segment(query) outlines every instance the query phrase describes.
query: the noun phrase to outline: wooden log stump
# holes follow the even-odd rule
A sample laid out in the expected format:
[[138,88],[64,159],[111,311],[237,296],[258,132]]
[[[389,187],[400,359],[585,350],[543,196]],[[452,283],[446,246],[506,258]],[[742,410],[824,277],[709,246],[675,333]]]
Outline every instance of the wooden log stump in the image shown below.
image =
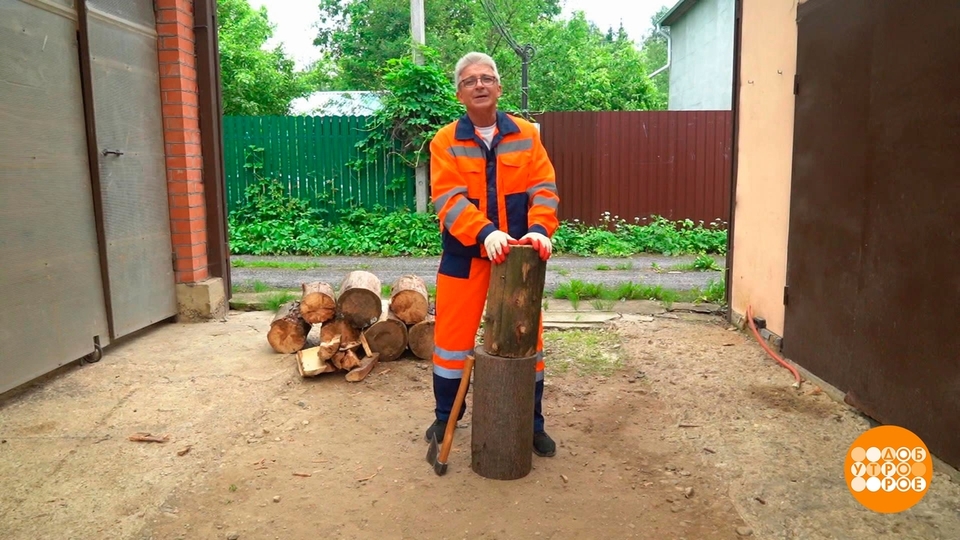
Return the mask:
[[292,301],[280,306],[272,322],[267,336],[268,342],[276,352],[286,354],[294,353],[302,349],[306,341],[310,326],[301,316],[299,308],[299,301]]
[[537,354],[524,358],[508,358],[490,355],[479,345],[474,352],[475,356],[473,390],[472,435],[472,470],[482,477],[501,480],[519,479],[529,474],[532,468],[536,368]]
[[488,354],[511,358],[525,358],[536,354],[545,280],[546,264],[532,246],[512,246],[504,263],[492,265],[484,322],[483,347]]
[[425,360],[432,360],[434,348],[434,329],[435,323],[433,315],[428,315],[424,320],[410,327],[408,331],[408,344],[411,351],[418,358]]
[[328,283],[316,281],[302,284],[301,311],[304,320],[313,325],[323,323],[333,319],[335,316],[337,307],[333,287]]
[[372,353],[379,353],[379,362],[390,362],[399,359],[407,348],[408,336],[408,328],[401,320],[395,317],[388,311],[381,316],[380,320],[365,330],[362,335],[366,340]]
[[382,314],[383,308],[383,302],[381,298],[381,280],[375,275],[366,271],[352,271],[346,275],[341,283],[337,301],[337,309],[343,319],[355,328],[362,330],[378,321]]
[[[403,275],[392,284],[389,306],[391,312],[401,321],[407,325],[411,325],[421,322],[427,316],[429,307],[429,295],[424,281],[416,275]],[[384,361],[382,357],[380,361]]]

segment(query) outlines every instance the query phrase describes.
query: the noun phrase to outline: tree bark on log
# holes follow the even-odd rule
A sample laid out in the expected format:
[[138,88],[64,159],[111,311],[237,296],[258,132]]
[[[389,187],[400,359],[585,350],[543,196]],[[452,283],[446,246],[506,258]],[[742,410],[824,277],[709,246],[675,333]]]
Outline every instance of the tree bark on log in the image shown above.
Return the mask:
[[337,308],[344,320],[354,327],[361,330],[377,322],[383,312],[383,303],[381,297],[381,282],[377,276],[367,271],[351,271],[341,282],[340,290],[337,300]]
[[407,347],[408,333],[407,327],[402,321],[395,317],[388,311],[380,320],[365,330],[363,334],[373,353],[379,353],[379,362],[389,362],[397,360],[403,354]]
[[301,311],[304,320],[313,325],[326,322],[333,319],[336,313],[337,306],[333,288],[329,283],[316,281],[302,284]]
[[379,359],[379,353],[373,353],[373,355],[368,356],[361,360],[360,365],[349,372],[345,375],[345,380],[349,382],[359,382],[363,380],[377,364]]
[[434,348],[434,329],[435,323],[433,315],[428,315],[424,320],[410,327],[408,331],[408,344],[411,351],[418,358],[425,360],[432,360]]
[[272,322],[267,336],[268,342],[276,352],[286,354],[297,352],[303,348],[310,328],[309,324],[302,318],[299,308],[299,301],[291,301],[281,306]]
[[398,319],[407,325],[411,325],[421,322],[426,317],[429,307],[429,295],[424,281],[416,275],[403,275],[392,284],[389,307],[391,312],[395,314]]
[[508,358],[525,358],[536,354],[539,332],[546,265],[532,246],[516,245],[511,247],[505,262],[492,266],[484,320],[483,348],[486,353]]
[[524,358],[507,358],[487,354],[479,345],[475,348],[471,457],[472,469],[479,475],[489,479],[508,480],[522,478],[531,472],[532,464],[536,371],[537,355]]

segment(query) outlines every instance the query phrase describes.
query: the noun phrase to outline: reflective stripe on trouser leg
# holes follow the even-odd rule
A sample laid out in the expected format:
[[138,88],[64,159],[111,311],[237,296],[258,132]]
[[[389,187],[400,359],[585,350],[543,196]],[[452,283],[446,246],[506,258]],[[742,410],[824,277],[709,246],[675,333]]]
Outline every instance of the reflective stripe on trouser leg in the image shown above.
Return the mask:
[[[448,420],[462,378],[464,362],[467,356],[473,354],[482,313],[488,290],[490,275],[490,260],[465,257],[463,262],[470,264],[469,277],[465,279],[437,273],[436,311],[434,331],[433,382],[436,405],[435,412],[437,420]],[[462,418],[466,408],[465,404],[461,409],[457,419]]]

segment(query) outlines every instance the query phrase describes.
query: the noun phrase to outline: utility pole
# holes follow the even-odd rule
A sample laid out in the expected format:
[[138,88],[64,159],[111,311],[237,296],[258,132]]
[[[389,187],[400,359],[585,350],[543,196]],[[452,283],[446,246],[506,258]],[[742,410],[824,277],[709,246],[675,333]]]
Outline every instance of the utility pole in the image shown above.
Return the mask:
[[[418,47],[425,44],[425,27],[424,0],[411,0],[411,30],[412,40],[414,44],[413,49],[413,60],[418,65],[423,65],[423,57]],[[415,185],[416,195],[416,208],[418,213],[426,212],[427,204],[427,168],[426,164],[421,162],[416,167]]]

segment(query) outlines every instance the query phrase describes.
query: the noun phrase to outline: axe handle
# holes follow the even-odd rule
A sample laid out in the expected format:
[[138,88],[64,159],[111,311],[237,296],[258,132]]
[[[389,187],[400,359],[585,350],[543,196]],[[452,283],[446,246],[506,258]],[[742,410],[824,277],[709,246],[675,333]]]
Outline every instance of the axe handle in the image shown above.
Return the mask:
[[453,437],[460,411],[464,402],[471,375],[475,357],[471,355],[466,358],[464,364],[464,368],[460,384],[446,428],[440,454],[438,460],[441,463],[447,463],[448,456],[452,447]]

